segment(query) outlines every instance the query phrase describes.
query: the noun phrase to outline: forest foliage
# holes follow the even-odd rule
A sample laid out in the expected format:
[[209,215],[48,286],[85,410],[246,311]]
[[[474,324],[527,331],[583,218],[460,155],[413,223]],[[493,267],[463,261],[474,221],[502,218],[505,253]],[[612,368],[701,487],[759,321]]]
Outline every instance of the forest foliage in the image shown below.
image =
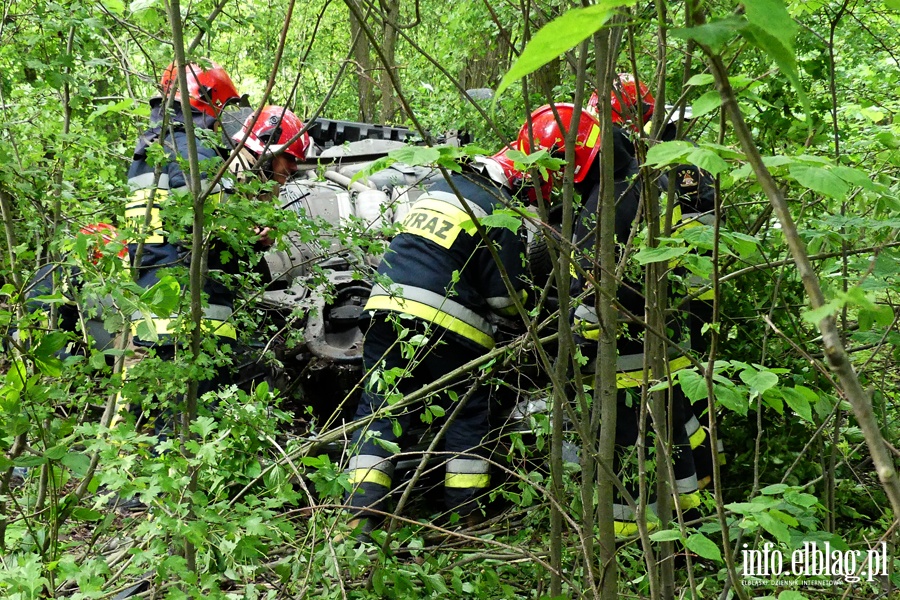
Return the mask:
[[[0,279],[0,373],[0,596],[25,600],[42,597],[111,598],[143,580],[145,597],[315,598],[768,597],[886,597],[897,592],[898,386],[900,382],[897,283],[900,272],[900,74],[897,0],[761,0],[685,3],[522,1],[347,0],[214,2],[8,0],[0,18],[0,189],[4,232]],[[121,223],[129,193],[125,175],[163,71],[172,60],[181,28],[188,58],[221,63],[253,104],[286,104],[299,116],[406,125],[423,133],[468,131],[476,147],[494,150],[515,137],[530,111],[547,102],[585,101],[593,89],[609,90],[602,73],[636,72],[662,105],[693,108],[683,141],[660,144],[643,134],[643,178],[685,161],[714,174],[722,225],[679,236],[652,229],[639,232],[628,269],[662,268],[675,258],[695,273],[715,276],[715,319],[705,331],[711,350],[674,378],[691,401],[714,406],[727,463],[703,497],[702,520],[673,523],[618,545],[605,533],[603,452],[580,467],[562,459],[563,443],[598,449],[599,430],[590,430],[591,394],[563,406],[566,373],[547,366],[583,358],[553,338],[558,312],[534,309],[528,327],[472,373],[496,387],[531,395],[530,368],[537,364],[557,419],[535,418],[536,440],[512,439],[508,455],[494,466],[504,481],[490,496],[489,526],[476,532],[452,532],[457,523],[420,500],[368,551],[335,539],[347,526],[339,504],[348,485],[343,463],[320,451],[323,443],[347,436],[337,423],[316,423],[304,409],[305,392],[270,381],[223,389],[165,441],[128,422],[110,426],[116,396],[136,393],[121,375],[122,347],[59,359],[56,354],[79,334],[57,330],[54,307],[112,297],[123,311],[105,315],[112,325],[134,311],[191,313],[175,279],[141,290],[112,247],[97,261],[91,239],[77,232],[91,222]],[[741,550],[773,543],[787,554],[812,541],[863,552],[885,541],[890,560],[887,576],[848,584],[746,586]],[[387,233],[358,227],[339,232],[275,207],[250,183],[233,205],[202,215],[203,231],[219,230],[252,245],[248,219],[314,237],[332,235],[365,252],[384,245]],[[301,332],[273,327],[258,302],[260,289],[246,257],[247,270],[228,283],[244,291],[237,326],[275,369],[287,360],[271,347],[302,348]],[[139,381],[155,383],[162,398],[178,396],[188,382],[225,359],[208,339],[200,350],[146,367]],[[51,315],[28,313],[24,301],[31,277],[47,263],[80,268],[84,285],[76,292],[59,288],[45,299]],[[446,166],[475,149],[433,150],[418,146],[394,158]],[[136,495],[151,510],[127,519],[106,506],[110,493]],[[552,279],[569,272],[565,236],[546,229],[555,262]],[[575,200],[569,173],[553,199],[570,208]],[[171,211],[187,229],[196,217],[189,199]],[[481,87],[499,92],[489,101],[473,100],[463,92]],[[661,389],[650,384],[638,396],[648,407]],[[659,132],[665,116],[657,110],[647,130]],[[442,408],[431,407],[424,418],[442,417]],[[548,224],[547,212],[525,218]]]

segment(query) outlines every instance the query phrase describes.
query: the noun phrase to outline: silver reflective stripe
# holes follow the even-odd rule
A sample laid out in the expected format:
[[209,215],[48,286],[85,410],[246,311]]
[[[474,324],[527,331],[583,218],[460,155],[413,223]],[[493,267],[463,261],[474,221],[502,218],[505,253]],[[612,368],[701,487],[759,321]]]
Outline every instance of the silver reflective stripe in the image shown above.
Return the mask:
[[712,226],[715,224],[715,214],[712,212],[706,212],[704,213],[683,213],[680,222],[675,226],[683,226],[686,224],[693,222],[698,222],[705,225]]
[[617,521],[635,521],[635,512],[626,504],[613,503],[613,518]]
[[616,367],[618,371],[626,371],[624,372],[642,370],[644,365],[644,353],[639,353],[637,354],[622,355],[617,358]]
[[693,436],[700,428],[700,423],[696,416],[692,415],[690,419],[686,422],[685,427],[688,437]]
[[503,297],[494,297],[485,299],[487,303],[491,308],[496,309],[501,309],[509,307],[515,304],[512,298],[507,296]]
[[383,473],[392,479],[395,465],[390,459],[374,455],[358,455],[351,458],[348,465],[347,471],[364,470],[369,470],[374,469]]
[[598,323],[599,320],[594,307],[583,304],[577,307],[575,311],[575,318],[584,321],[591,323]]
[[169,176],[162,172],[159,177],[159,181],[155,183],[156,180],[154,172],[149,172],[133,177],[128,180],[128,183],[132,190],[145,189],[155,187],[162,189],[168,189],[169,185]]
[[[216,304],[203,307],[203,318],[218,321],[226,321],[232,316],[233,311],[230,307],[223,305],[214,305]],[[140,321],[144,320],[144,315],[139,311],[134,311],[131,316],[131,321]],[[178,315],[172,315],[167,318],[177,318]]]
[[724,444],[722,439],[717,439],[717,452],[721,454],[725,452]]
[[675,489],[680,494],[684,494],[698,491],[698,481],[695,473],[690,476],[685,478],[675,480]]
[[488,461],[479,459],[451,459],[447,464],[446,469],[448,473],[471,474],[482,474],[489,473],[490,467]]
[[493,330],[488,321],[470,309],[440,294],[421,288],[405,284],[392,284],[390,291],[377,283],[372,289],[371,296],[385,296],[396,298],[401,306],[404,299],[421,303],[438,310],[458,319],[492,337]]
[[[465,208],[457,196],[451,193],[438,191],[428,192],[417,198],[416,202],[429,199],[437,200],[451,205],[457,209],[466,212]],[[486,217],[488,214],[484,209],[470,201],[466,201],[466,205],[475,216],[480,219]]]

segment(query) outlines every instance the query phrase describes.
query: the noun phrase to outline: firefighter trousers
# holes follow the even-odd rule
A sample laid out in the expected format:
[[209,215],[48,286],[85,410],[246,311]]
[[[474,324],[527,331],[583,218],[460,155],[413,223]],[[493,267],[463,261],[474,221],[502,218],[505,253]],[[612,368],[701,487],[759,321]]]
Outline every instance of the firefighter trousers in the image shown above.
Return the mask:
[[[391,312],[378,312],[366,331],[363,354],[364,371],[372,374],[360,401],[356,415],[357,420],[368,417],[389,404],[388,399],[403,397],[455,370],[482,353],[459,340],[442,328],[417,319],[403,319],[397,321],[410,332],[400,341]],[[447,427],[444,438],[444,449],[450,457],[446,464],[444,487],[447,508],[465,517],[478,508],[477,499],[490,483],[489,465],[479,447],[489,430],[489,387],[479,387],[472,391],[469,380],[452,383],[449,389],[455,392],[459,401],[465,401]],[[365,507],[385,511],[385,499],[391,488],[393,475],[392,451],[379,441],[398,442],[394,428],[395,422],[403,432],[407,430],[415,414],[408,408],[395,415],[374,420],[369,426],[355,431],[352,440],[356,454],[351,456],[347,470],[353,490],[346,499],[356,515],[365,514]],[[429,398],[427,402],[441,405],[449,417],[457,408],[445,390]],[[402,369],[402,374],[392,382],[378,383],[379,375],[392,369]],[[408,342],[415,333],[425,335],[427,340],[415,347],[414,357],[408,358],[413,348]]]
[[[699,504],[698,483],[690,441],[685,425],[693,415],[679,387],[675,386],[672,390],[671,419],[672,424],[670,454],[674,476],[673,487],[678,499],[680,508],[684,511],[696,508]],[[638,470],[635,449],[640,435],[639,424],[640,396],[639,389],[618,389],[616,429],[616,449],[614,469],[622,480],[629,495],[636,500],[639,496]],[[617,490],[614,497],[613,511],[617,535],[625,536],[637,534],[636,515],[633,509]],[[645,448],[653,448],[652,427],[648,419],[646,428]],[[649,482],[650,509],[655,509],[655,484]]]

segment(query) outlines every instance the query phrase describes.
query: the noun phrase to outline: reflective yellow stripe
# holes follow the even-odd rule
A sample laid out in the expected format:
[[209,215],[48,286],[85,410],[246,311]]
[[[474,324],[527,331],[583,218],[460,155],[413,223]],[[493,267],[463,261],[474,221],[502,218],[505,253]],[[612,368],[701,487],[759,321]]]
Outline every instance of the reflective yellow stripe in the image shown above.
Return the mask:
[[585,147],[589,148],[593,148],[596,144],[600,134],[600,127],[595,124],[592,128],[585,142]]
[[720,452],[718,454],[718,461],[719,466],[723,466],[727,464],[727,457],[724,453]]
[[701,503],[701,500],[699,492],[695,492],[688,494],[680,494],[678,497],[679,506],[681,510],[688,510],[699,507]]
[[392,485],[391,478],[383,472],[374,468],[369,469],[356,469],[349,472],[349,480],[351,484],[372,483],[389,489]]
[[[236,330],[232,323],[224,321],[211,319],[202,319],[201,326],[203,330],[219,337],[237,339],[237,335]],[[152,320],[156,329],[157,335],[161,335],[173,333],[169,326],[175,321],[172,319],[165,319],[157,318]],[[132,335],[136,335],[136,329],[138,321],[132,322]]]
[[707,476],[698,480],[698,489],[701,490],[705,489],[711,482],[712,480],[711,476]]
[[597,341],[599,338],[599,333],[600,329],[598,324],[589,323],[578,319],[575,319],[574,323],[576,331],[584,338],[588,340]]
[[[616,537],[628,537],[636,535],[639,532],[637,523],[632,521],[614,521],[614,529]],[[648,532],[654,531],[657,527],[657,523],[653,521],[647,521],[647,528]]]
[[705,441],[706,437],[706,431],[701,427],[689,437],[689,440],[691,449],[696,449]]
[[[633,371],[618,373],[616,379],[617,389],[622,389],[641,386],[643,382],[643,370]],[[673,373],[691,365],[689,357],[680,357],[668,362],[669,373]],[[653,379],[652,371],[648,378]]]
[[445,476],[445,487],[450,488],[485,488],[489,487],[490,481],[490,474],[475,474],[453,473],[448,472]]
[[403,313],[426,320],[449,330],[475,342],[487,348],[494,348],[493,338],[475,327],[459,319],[428,305],[403,298],[393,298],[389,296],[371,296],[366,304],[364,310],[389,310]]

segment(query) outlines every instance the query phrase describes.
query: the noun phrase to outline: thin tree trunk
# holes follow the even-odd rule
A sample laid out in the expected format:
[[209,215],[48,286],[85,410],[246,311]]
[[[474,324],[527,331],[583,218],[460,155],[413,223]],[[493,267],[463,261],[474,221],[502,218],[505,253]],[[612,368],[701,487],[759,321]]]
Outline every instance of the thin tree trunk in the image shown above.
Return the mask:
[[[595,240],[595,250],[600,269],[594,272],[601,289],[593,298],[599,323],[599,334],[592,422],[600,421],[599,434],[596,445],[598,462],[614,465],[617,415],[617,380],[616,375],[618,312],[608,299],[617,297],[618,280],[610,274],[616,273],[615,240],[615,204],[613,162],[604,159],[601,163],[601,191],[599,215]],[[615,600],[618,596],[618,578],[613,507],[616,482],[616,474],[610,469],[600,468],[597,477],[597,526],[600,566],[600,599]],[[613,156],[613,134],[611,123],[610,86],[615,67],[622,30],[621,25],[595,35],[595,44],[601,129],[601,156]],[[583,485],[590,485],[590,481],[585,478]]]
[[[369,40],[364,34],[354,11],[350,11],[350,26],[351,40],[353,40],[352,52],[356,68],[359,106],[359,119],[363,122],[369,122],[374,116],[375,111],[374,102],[374,80],[372,76],[373,62],[371,58]],[[357,0],[349,0],[356,5],[360,13],[363,12]]]
[[380,122],[387,123],[394,119],[394,110],[393,79],[389,71],[396,68],[396,44],[398,37],[397,28],[392,24],[397,23],[400,13],[400,0],[384,0],[383,4],[387,17],[384,21],[382,51],[385,60],[384,71],[380,79],[381,103]]

